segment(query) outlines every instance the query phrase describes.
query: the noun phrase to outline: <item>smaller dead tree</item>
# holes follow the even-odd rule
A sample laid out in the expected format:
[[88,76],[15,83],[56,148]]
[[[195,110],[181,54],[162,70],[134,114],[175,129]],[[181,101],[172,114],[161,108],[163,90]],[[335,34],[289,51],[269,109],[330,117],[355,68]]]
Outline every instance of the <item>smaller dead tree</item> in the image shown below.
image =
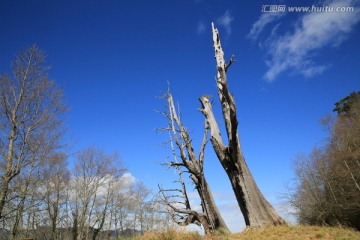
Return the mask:
[[[167,167],[175,167],[180,171],[181,167],[186,169],[189,174],[192,181],[193,182],[201,200],[201,204],[203,212],[207,219],[210,231],[221,228],[227,231],[229,231],[216,205],[211,191],[204,174],[204,159],[205,155],[204,153],[207,141],[208,141],[208,129],[207,122],[205,122],[205,129],[203,139],[200,148],[200,152],[198,157],[196,156],[189,133],[182,123],[182,122],[175,108],[173,98],[169,91],[165,96],[168,104],[167,107],[167,111],[163,114],[169,119],[169,127],[164,129],[169,131],[171,141],[171,145],[174,157],[174,161],[167,163]],[[175,146],[177,147],[180,156],[181,162],[177,162]],[[179,173],[182,180],[181,171]],[[181,184],[186,184],[181,180]],[[182,191],[186,190],[182,187]]]
[[186,226],[190,224],[195,224],[203,227],[206,234],[211,233],[211,228],[208,219],[204,213],[199,213],[196,211],[192,210],[189,199],[187,194],[186,185],[183,178],[183,173],[180,167],[178,165],[176,168],[178,172],[179,176],[179,180],[175,182],[180,183],[181,187],[179,190],[178,188],[172,189],[164,189],[159,185],[158,185],[162,200],[165,204],[173,222],[174,222],[180,226]]

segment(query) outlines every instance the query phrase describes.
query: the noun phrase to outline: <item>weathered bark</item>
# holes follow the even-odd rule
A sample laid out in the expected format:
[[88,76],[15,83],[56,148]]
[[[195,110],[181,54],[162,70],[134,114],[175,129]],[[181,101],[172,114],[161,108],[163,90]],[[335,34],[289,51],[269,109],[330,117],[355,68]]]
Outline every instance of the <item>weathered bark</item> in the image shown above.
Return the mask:
[[227,69],[234,60],[231,59],[229,64],[226,64],[221,46],[218,30],[217,31],[212,23],[213,38],[217,68],[217,83],[218,93],[221,103],[223,116],[225,123],[228,140],[228,146],[224,145],[217,122],[212,111],[212,106],[208,98],[204,96],[200,99],[202,106],[200,110],[205,117],[209,126],[211,133],[211,142],[219,160],[228,176],[240,208],[243,214],[247,226],[255,227],[259,227],[267,225],[278,225],[285,224],[285,221],[277,214],[272,206],[264,197],[258,188],[246,163],[241,148],[237,129],[238,123],[236,113],[236,105],[233,97],[228,91],[226,75]]
[[205,147],[208,139],[207,135],[208,127],[205,122],[205,134],[200,149],[199,157],[196,156],[190,137],[186,129],[183,125],[176,111],[171,93],[168,93],[167,96],[169,112],[167,116],[170,121],[170,130],[174,133],[172,137],[180,152],[181,163],[173,162],[168,165],[173,166],[178,166],[185,167],[189,173],[191,178],[200,197],[203,211],[207,219],[210,230],[213,230],[221,228],[227,231],[229,231],[216,205],[211,191],[204,174],[203,168]]

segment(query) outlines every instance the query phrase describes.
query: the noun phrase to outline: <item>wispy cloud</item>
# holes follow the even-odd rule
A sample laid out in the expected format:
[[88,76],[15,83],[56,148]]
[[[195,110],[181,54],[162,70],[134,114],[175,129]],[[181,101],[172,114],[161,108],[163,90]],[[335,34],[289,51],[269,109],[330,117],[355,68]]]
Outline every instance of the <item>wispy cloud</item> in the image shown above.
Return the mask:
[[267,25],[285,15],[286,14],[278,13],[263,13],[255,23],[253,24],[251,29],[247,37],[253,40],[256,40],[261,32],[263,31],[266,26]]
[[232,30],[231,28],[231,24],[233,20],[234,22],[234,18],[231,14],[229,10],[228,10],[223,14],[225,15],[220,16],[217,20],[217,22],[220,26],[224,27],[227,34],[230,35]]
[[197,33],[200,34],[204,33],[206,31],[206,27],[203,21],[200,20],[197,25]]
[[[337,47],[347,38],[354,27],[360,20],[360,11],[355,7],[353,12],[316,12],[308,13],[299,18],[296,23],[290,26],[291,30],[282,35],[277,34],[276,30],[272,32],[272,35],[268,38],[264,44],[268,58],[266,63],[269,68],[264,77],[267,81],[272,81],[281,73],[288,70],[292,70],[306,77],[311,77],[324,71],[332,64],[318,64],[313,61],[319,50],[325,47]],[[254,40],[258,37],[265,25],[274,20],[274,16],[266,17],[263,14],[253,26],[248,36]],[[333,0],[324,2],[328,7],[347,6],[355,6],[355,1],[347,0]]]

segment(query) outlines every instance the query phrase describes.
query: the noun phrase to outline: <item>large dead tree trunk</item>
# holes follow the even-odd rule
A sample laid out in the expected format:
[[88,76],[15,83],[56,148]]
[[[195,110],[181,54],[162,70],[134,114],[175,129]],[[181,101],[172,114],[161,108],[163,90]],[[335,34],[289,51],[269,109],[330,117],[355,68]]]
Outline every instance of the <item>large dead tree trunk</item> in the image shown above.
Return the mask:
[[259,227],[267,225],[280,225],[286,223],[275,211],[271,205],[264,197],[257,186],[249,169],[245,161],[241,148],[237,129],[238,123],[236,113],[236,108],[233,96],[228,91],[226,73],[227,69],[233,61],[233,58],[227,65],[224,59],[224,54],[222,50],[218,31],[212,23],[213,38],[217,68],[217,82],[218,94],[221,102],[223,118],[225,122],[228,140],[228,146],[224,145],[217,122],[213,114],[212,106],[208,98],[204,97],[200,98],[202,105],[201,111],[205,116],[211,132],[211,141],[216,154],[229,178],[247,226],[255,227]]

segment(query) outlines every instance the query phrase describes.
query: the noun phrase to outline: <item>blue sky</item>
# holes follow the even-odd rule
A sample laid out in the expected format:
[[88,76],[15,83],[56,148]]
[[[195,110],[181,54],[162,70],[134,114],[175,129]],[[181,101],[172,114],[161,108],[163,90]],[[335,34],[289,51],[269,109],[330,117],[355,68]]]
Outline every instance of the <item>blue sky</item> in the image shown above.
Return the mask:
[[[166,171],[158,164],[167,160],[171,153],[170,149],[162,144],[167,138],[167,134],[157,133],[154,129],[166,126],[167,122],[156,110],[164,110],[164,101],[156,97],[166,92],[168,80],[175,99],[180,105],[183,123],[188,127],[193,138],[195,146],[199,146],[202,138],[204,118],[198,110],[200,106],[198,99],[202,94],[214,95],[214,104],[219,124],[222,124],[214,77],[216,72],[211,33],[211,20],[219,29],[225,53],[228,59],[233,53],[237,60],[229,70],[229,85],[237,103],[240,137],[246,160],[260,188],[268,199],[278,208],[281,194],[286,192],[286,185],[293,176],[292,161],[299,152],[310,152],[312,147],[322,145],[327,133],[318,121],[332,112],[334,102],[360,88],[360,26],[359,1],[342,0],[336,1],[265,1],[207,1],[203,0],[177,1],[8,1],[1,0],[0,5],[0,72],[8,71],[10,62],[18,51],[33,43],[45,50],[52,68],[49,75],[64,89],[66,101],[70,107],[66,120],[69,141],[73,143],[73,152],[90,145],[98,146],[109,152],[117,151],[133,176],[155,190],[158,182],[168,186],[175,176],[172,171]],[[228,181],[209,145],[206,160],[206,175],[225,219],[233,231],[239,231],[243,224]],[[296,12],[275,13],[261,12],[263,5],[279,5],[304,7],[313,6],[354,6],[354,12]]]

